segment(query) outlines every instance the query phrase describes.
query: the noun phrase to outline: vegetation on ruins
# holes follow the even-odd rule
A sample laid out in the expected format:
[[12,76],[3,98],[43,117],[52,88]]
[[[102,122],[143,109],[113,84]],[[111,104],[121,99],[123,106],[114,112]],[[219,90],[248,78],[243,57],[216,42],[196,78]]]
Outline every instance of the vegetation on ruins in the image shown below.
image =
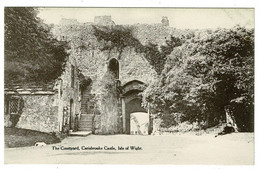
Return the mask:
[[171,39],[170,40],[166,40],[166,45],[159,46],[156,44],[150,43],[147,45],[142,45],[142,43],[137,39],[133,36],[132,31],[130,27],[117,26],[111,27],[113,28],[105,27],[99,28],[93,25],[94,31],[95,29],[94,34],[97,38],[98,41],[103,41],[107,42],[101,50],[104,51],[104,50],[108,50],[117,49],[119,52],[119,58],[125,47],[133,47],[137,53],[144,53],[144,55],[147,60],[153,67],[157,73],[159,75],[162,71],[164,67],[166,61],[167,55],[169,55],[175,47],[180,46],[183,42],[183,40],[179,38],[175,37],[171,37]]
[[[125,48],[129,47],[134,48],[136,53],[142,54],[157,73],[158,78],[148,85],[147,89],[143,93],[143,106],[151,109],[151,112],[161,117],[163,121],[162,126],[167,127],[186,121],[191,123],[197,122],[206,128],[220,123],[226,120],[226,113],[229,113],[237,125],[240,131],[254,131],[254,30],[237,26],[231,29],[225,29],[194,31],[188,32],[188,37],[172,37],[165,41],[165,45],[161,45],[150,43],[143,45],[133,34],[132,27],[118,25],[109,27],[96,26],[92,26],[95,36],[89,44],[84,42],[90,39],[90,34],[87,29],[81,32],[82,27],[67,26],[62,35],[72,37],[67,37],[67,41],[75,41],[74,51],[83,52],[77,57],[86,57],[86,50],[93,50],[91,56],[94,56],[94,48],[98,47],[101,51],[112,50],[117,50],[120,58]],[[66,51],[68,47],[65,42],[61,42],[55,39],[50,32],[50,27],[43,23],[37,16],[37,10],[33,8],[5,8],[5,82],[19,82],[24,81],[31,82],[35,81],[40,82],[46,82],[58,77],[64,69],[64,64],[68,55]],[[96,71],[96,66],[104,61],[96,62],[99,58],[92,57],[94,62],[89,61],[89,65],[94,65],[93,72]],[[95,38],[99,44],[91,46]],[[112,84],[106,84],[108,89]]]
[[163,120],[162,127],[169,127],[183,121],[197,122],[206,128],[216,125],[226,120],[226,114],[228,112],[237,125],[240,131],[253,131],[254,117],[254,31],[237,26],[232,29],[222,29],[192,32],[189,38],[179,38],[171,37],[171,40],[167,40],[165,46],[159,46],[155,44],[142,45],[131,33],[131,29],[119,26],[112,28],[105,28],[99,29],[95,27],[95,35],[99,41],[103,40],[107,42],[102,50],[110,50],[115,48],[122,52],[125,47],[129,46],[135,48],[136,52],[143,53],[145,57],[154,68],[159,76],[143,93],[143,105],[147,108],[152,108],[154,113],[160,116]]
[[194,37],[186,41],[183,45],[175,48],[168,57],[161,75],[154,83],[150,84],[143,94],[143,102],[146,107],[154,108],[155,112],[160,114],[164,122],[162,126],[168,127],[182,121],[197,122],[204,124],[204,127],[210,127],[216,125],[221,121],[225,121],[226,113],[230,113],[237,125],[240,131],[253,131],[254,117],[254,31],[240,27],[236,27],[232,29],[219,29],[215,31],[199,33]]
[[17,7],[13,8],[5,7],[5,23],[4,27],[5,35],[4,49],[5,55],[5,82],[48,82],[59,77],[64,69],[64,64],[68,55],[66,51],[68,47],[66,43],[64,42],[57,41],[50,32],[49,26],[43,23],[41,19],[37,17],[37,9],[33,8],[23,7]]

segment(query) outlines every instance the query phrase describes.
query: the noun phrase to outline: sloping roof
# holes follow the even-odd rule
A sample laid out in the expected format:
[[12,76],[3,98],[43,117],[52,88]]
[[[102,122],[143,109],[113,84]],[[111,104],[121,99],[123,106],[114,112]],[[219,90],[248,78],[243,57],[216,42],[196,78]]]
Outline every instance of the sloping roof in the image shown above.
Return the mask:
[[56,94],[54,93],[58,90],[55,87],[55,81],[54,81],[47,83],[43,84],[31,83],[21,84],[23,83],[5,83],[4,86],[4,94],[15,94],[32,95],[47,95]]
[[[4,87],[4,94],[10,94],[14,95],[18,94],[25,95],[52,95],[58,92],[58,87],[57,89],[58,84],[58,82],[57,84],[59,78],[57,79],[47,83],[31,82],[16,83],[14,82],[5,82]],[[77,68],[77,76],[79,77],[79,81],[80,85],[87,85],[91,82],[91,78],[87,77],[85,77]]]

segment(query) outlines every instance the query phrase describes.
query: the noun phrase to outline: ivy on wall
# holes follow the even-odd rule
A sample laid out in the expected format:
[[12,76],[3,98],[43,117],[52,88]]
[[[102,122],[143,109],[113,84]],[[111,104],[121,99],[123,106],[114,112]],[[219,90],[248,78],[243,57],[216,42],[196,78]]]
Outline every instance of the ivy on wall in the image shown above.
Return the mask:
[[158,75],[160,75],[164,67],[166,60],[167,56],[172,52],[174,48],[179,46],[182,45],[183,41],[182,39],[175,37],[171,37],[171,39],[170,40],[166,40],[166,45],[163,45],[159,47],[157,44],[150,43],[147,45],[142,45],[142,44],[138,39],[133,36],[132,30],[130,27],[126,27],[118,25],[117,26],[111,27],[101,27],[93,26],[94,30],[94,34],[96,37],[98,41],[102,41],[106,42],[104,46],[101,49],[101,51],[108,50],[116,49],[119,53],[119,60],[123,51],[125,47],[131,47],[135,49],[135,52],[139,53],[143,53],[145,57],[150,64],[154,68]]

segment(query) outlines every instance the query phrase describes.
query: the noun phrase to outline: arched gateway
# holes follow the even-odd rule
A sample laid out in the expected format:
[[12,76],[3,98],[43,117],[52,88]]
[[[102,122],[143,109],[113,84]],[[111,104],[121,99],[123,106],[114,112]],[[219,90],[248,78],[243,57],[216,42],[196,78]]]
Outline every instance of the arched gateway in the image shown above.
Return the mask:
[[[122,86],[122,104],[123,132],[126,134],[148,134],[148,131],[143,133],[144,132],[137,132],[132,130],[136,130],[132,128],[135,126],[131,126],[131,124],[138,123],[138,119],[133,119],[134,116],[131,116],[132,113],[140,112],[143,113],[148,113],[146,112],[148,111],[141,106],[142,100],[142,96],[141,98],[140,94],[146,87],[146,85],[142,82],[138,80],[133,80],[129,82],[128,82]],[[134,125],[136,126],[140,125],[138,124]],[[146,117],[149,118],[149,116]],[[149,121],[149,119],[146,120]]]

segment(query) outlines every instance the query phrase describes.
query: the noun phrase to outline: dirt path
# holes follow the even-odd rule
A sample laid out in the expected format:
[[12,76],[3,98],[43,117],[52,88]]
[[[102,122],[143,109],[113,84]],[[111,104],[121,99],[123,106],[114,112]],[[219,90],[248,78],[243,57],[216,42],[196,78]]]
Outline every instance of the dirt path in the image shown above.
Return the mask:
[[[202,136],[186,135],[154,136],[131,136],[127,135],[99,136],[93,135],[86,137],[71,137],[64,139],[61,143],[42,147],[9,148],[5,149],[5,163],[32,163],[37,164],[41,163],[56,164],[122,164],[204,164],[227,165],[249,165],[254,163],[254,137],[253,133],[235,133],[233,134],[227,135],[215,138],[214,135],[206,135]],[[130,146],[135,146],[136,149],[131,150]],[[74,150],[61,150],[65,148]],[[123,149],[119,150],[118,146],[119,146]]]

